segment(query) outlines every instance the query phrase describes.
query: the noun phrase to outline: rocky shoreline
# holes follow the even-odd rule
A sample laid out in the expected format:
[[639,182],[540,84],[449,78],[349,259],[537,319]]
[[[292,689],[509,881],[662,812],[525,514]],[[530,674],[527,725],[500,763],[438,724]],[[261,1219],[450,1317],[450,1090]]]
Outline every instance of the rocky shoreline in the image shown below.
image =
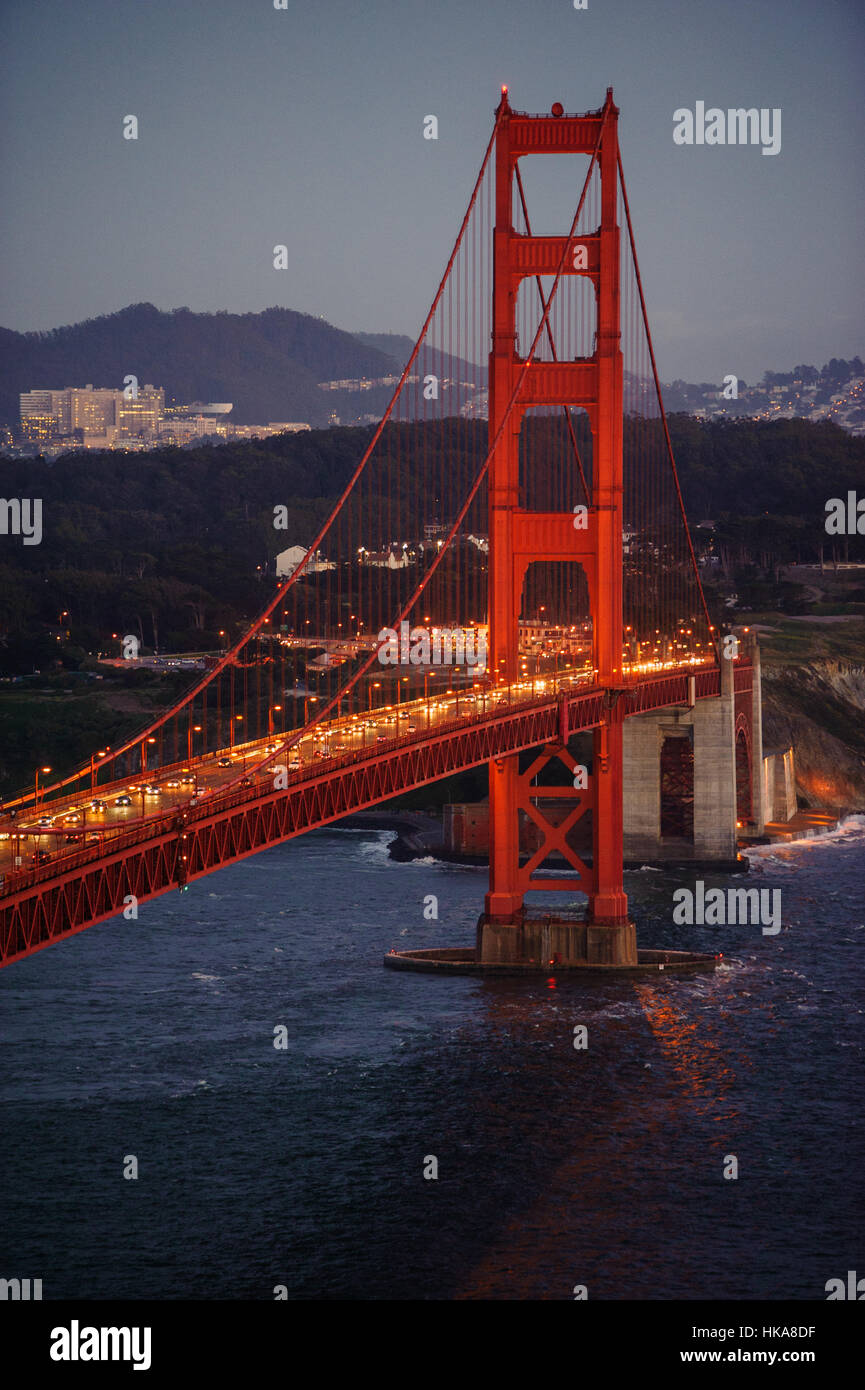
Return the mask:
[[823,660],[796,666],[763,668],[763,748],[792,744],[795,755],[797,792],[801,809],[828,809],[840,814],[865,813],[865,666],[842,661]]

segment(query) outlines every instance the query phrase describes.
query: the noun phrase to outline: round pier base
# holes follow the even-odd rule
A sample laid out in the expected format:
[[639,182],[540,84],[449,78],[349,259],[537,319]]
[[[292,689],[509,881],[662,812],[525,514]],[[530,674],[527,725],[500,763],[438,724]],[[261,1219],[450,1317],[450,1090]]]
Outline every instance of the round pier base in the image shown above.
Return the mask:
[[498,976],[617,977],[627,977],[663,973],[696,973],[713,971],[722,958],[712,954],[672,950],[639,949],[637,963],[628,965],[536,962],[485,963],[477,960],[475,950],[469,947],[451,948],[392,951],[385,955],[383,962],[386,968],[436,974]]

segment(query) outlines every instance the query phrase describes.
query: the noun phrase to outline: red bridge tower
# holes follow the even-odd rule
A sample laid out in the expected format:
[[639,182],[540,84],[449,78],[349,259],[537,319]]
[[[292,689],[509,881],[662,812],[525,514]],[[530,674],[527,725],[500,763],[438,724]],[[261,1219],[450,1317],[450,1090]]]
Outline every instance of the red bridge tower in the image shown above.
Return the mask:
[[[585,787],[574,786],[575,763],[567,748],[568,731],[564,696],[559,741],[545,746],[521,776],[517,754],[490,762],[490,886],[478,932],[478,959],[490,963],[553,960],[624,965],[637,964],[636,937],[623,887],[623,715],[622,499],[623,369],[620,343],[617,109],[609,89],[602,110],[584,115],[531,116],[510,111],[504,90],[496,140],[496,223],[494,235],[493,339],[489,365],[489,435],[493,452],[489,470],[490,594],[490,669],[497,679],[515,683],[519,678],[519,620],[525,575],[533,561],[578,561],[586,574],[593,629],[593,664],[605,693],[603,722],[593,731],[593,765]],[[524,413],[530,406],[580,406],[587,412],[594,442],[591,493],[585,529],[575,529],[573,513],[528,511],[519,505],[519,438]],[[552,237],[517,234],[513,225],[513,188],[518,158],[537,153],[582,153],[597,157],[601,183],[601,225],[592,234]],[[595,290],[596,338],[593,356],[570,361],[531,361],[527,368],[516,352],[516,309],[519,284],[527,276],[549,276],[558,272],[589,277]],[[587,892],[589,907],[586,921],[531,921],[523,904],[527,890]],[[568,769],[571,786],[543,787],[543,795],[568,798],[574,806],[557,827],[546,821],[532,800],[534,776],[554,758]],[[565,841],[569,829],[589,809],[592,814],[593,863],[587,866]],[[522,808],[545,835],[541,849],[521,867],[519,851],[519,812]],[[554,848],[580,877],[531,877]]]

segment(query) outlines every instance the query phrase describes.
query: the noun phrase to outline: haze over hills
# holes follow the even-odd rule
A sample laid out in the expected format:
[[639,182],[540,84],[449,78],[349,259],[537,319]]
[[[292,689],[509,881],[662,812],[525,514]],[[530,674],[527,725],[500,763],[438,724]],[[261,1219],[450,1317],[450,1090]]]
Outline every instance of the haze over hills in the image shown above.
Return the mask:
[[250,314],[194,313],[184,307],[166,313],[144,302],[114,313],[47,332],[19,333],[0,328],[0,421],[15,426],[19,418],[19,394],[32,389],[92,385],[121,387],[128,372],[166,390],[166,402],[233,401],[232,419],[250,424],[274,421],[303,421],[323,426],[340,403],[335,394],[319,390],[320,381],[363,377],[380,378],[394,373],[395,360],[372,345],[313,316],[278,307]]
[[[165,390],[166,403],[233,401],[232,419],[239,424],[266,424],[273,421],[300,421],[323,428],[337,418],[345,426],[380,418],[392,396],[393,378],[400,373],[415,344],[407,335],[346,332],[317,317],[278,307],[248,314],[196,313],[185,307],[164,312],[145,302],[90,320],[44,332],[19,333],[0,327],[0,425],[18,427],[20,392],[87,385],[121,387],[128,372]],[[666,410],[700,415],[829,418],[855,433],[865,433],[865,369],[858,356],[850,362],[834,358],[822,368],[804,365],[785,373],[767,371],[758,386],[739,383],[737,399],[726,399],[723,382],[696,384],[678,381],[663,386]],[[426,348],[416,364],[418,372],[454,375],[485,388],[486,364],[445,363],[434,350]],[[323,383],[341,382],[337,389],[321,389]],[[378,383],[360,389],[361,379]]]
[[413,340],[407,336],[389,333],[377,334],[362,332],[352,334],[356,339],[363,344],[378,350],[390,356],[402,366],[408,359],[415,345]]

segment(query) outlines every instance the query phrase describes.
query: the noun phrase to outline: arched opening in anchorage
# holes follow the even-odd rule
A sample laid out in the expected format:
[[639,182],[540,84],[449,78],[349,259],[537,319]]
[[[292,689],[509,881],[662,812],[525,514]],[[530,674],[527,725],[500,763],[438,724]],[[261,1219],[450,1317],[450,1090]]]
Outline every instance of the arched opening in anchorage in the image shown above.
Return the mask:
[[736,812],[737,824],[740,828],[753,819],[753,809],[750,741],[745,723],[741,719],[737,724],[735,751],[736,797]]
[[665,736],[661,747],[660,760],[660,832],[662,838],[682,840],[692,844],[694,839],[694,754],[691,739],[688,735]]

